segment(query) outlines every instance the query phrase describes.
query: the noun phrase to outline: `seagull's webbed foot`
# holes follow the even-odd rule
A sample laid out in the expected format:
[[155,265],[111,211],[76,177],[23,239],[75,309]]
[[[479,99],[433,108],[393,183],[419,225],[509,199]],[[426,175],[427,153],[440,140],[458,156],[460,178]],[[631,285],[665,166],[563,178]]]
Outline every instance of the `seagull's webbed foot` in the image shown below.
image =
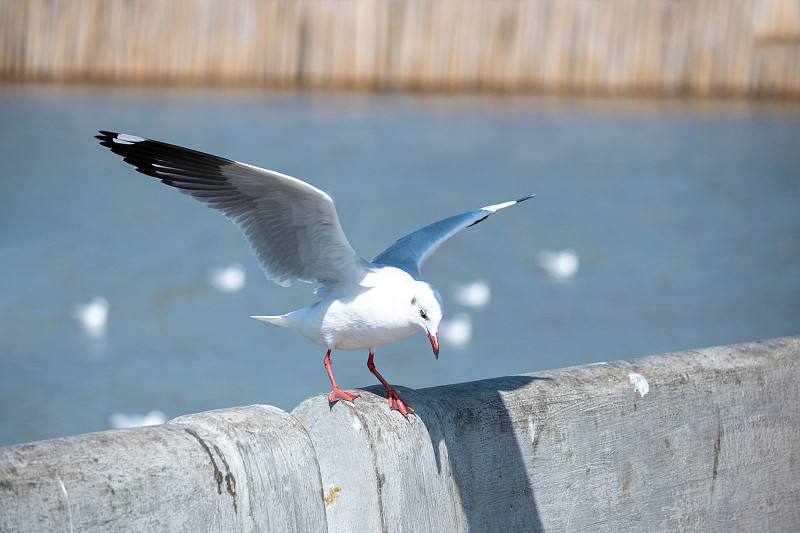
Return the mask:
[[409,413],[414,414],[415,412],[399,395],[396,391],[377,371],[374,364],[374,353],[370,352],[368,359],[367,365],[369,369],[379,380],[385,388],[388,394],[388,404],[391,410],[398,410],[403,416],[407,418]]
[[331,381],[332,389],[328,396],[329,402],[332,404],[340,400],[343,400],[351,402],[356,398],[360,397],[360,395],[356,393],[340,389],[334,380],[331,368],[331,362],[330,358],[331,350],[329,349],[326,354],[324,360],[324,364],[330,380]]
[[358,393],[343,390],[337,387],[333,387],[335,388],[329,393],[328,398],[330,403],[332,404],[340,400],[343,400],[351,402],[356,398],[360,397]]
[[415,414],[414,409],[405,402],[397,393],[392,387],[388,387],[387,392],[389,393],[388,404],[391,410],[396,410],[400,412],[403,416],[407,418],[409,413]]

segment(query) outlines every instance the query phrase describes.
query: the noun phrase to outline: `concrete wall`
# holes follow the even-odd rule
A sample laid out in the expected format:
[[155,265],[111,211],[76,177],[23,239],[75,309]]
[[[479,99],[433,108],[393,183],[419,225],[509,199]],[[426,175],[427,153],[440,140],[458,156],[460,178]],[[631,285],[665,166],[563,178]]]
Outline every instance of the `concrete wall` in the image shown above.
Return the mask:
[[418,390],[400,389],[419,415],[405,418],[388,410],[381,388],[367,388],[353,406],[340,402],[331,408],[323,394],[306,400],[290,415],[270,406],[255,406],[208,412],[176,419],[163,426],[92,434],[0,448],[0,531],[397,531],[762,531],[788,531],[800,528],[800,340],[800,336]]
[[325,531],[325,516],[319,474],[308,435],[295,418],[272,406],[251,406],[202,413],[178,418],[162,426],[102,432],[0,448],[0,532],[67,531],[96,532],[201,531]]

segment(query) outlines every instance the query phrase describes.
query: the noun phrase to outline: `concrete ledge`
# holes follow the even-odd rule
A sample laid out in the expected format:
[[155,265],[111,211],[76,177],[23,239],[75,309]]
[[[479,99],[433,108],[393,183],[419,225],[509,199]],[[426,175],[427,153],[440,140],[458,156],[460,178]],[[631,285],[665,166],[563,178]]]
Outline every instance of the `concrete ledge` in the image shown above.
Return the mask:
[[800,524],[800,340],[800,336],[418,390],[400,390],[420,416],[405,418],[388,410],[382,388],[367,388],[353,406],[342,402],[330,407],[324,394],[310,398],[289,414],[272,407],[254,406],[181,417],[164,426],[84,435],[0,449],[0,531],[24,530],[361,531],[673,531],[683,529],[710,531],[788,531]]
[[314,453],[305,430],[287,413],[271,406],[251,406],[202,413],[178,418],[162,426],[102,432],[0,448],[0,531],[248,531],[261,530],[284,531],[326,531],[319,473],[315,468]]
[[[740,531],[791,530],[800,522],[800,336],[735,346],[720,347],[414,391],[400,391],[420,415],[407,420],[388,412],[380,388],[368,389],[354,407],[342,403],[329,410],[324,396],[309,398],[292,412],[308,429],[316,450],[325,491],[336,496],[329,499],[328,520],[332,532],[366,520],[372,531],[674,531],[679,529]],[[645,396],[636,391],[629,374],[640,374],[650,386]]]

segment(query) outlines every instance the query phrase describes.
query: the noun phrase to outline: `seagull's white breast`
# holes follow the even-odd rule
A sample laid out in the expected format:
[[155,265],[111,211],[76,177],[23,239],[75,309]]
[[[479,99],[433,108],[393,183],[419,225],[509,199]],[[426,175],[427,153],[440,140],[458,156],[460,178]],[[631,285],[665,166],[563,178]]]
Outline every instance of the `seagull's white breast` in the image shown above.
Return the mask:
[[411,303],[413,292],[409,284],[414,280],[407,274],[391,266],[372,273],[364,281],[359,291],[322,300],[310,310],[303,324],[298,330],[312,341],[334,349],[354,350],[375,348],[409,336],[419,330]]

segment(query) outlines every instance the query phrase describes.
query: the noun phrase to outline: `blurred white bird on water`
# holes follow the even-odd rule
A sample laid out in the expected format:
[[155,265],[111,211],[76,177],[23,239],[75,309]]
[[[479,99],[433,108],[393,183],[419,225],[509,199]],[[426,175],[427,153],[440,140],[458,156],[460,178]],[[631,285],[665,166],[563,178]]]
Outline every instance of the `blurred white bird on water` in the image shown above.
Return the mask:
[[119,429],[157,425],[164,424],[168,419],[165,413],[159,410],[152,410],[145,415],[136,415],[138,414],[129,415],[118,413],[112,414],[108,419],[108,425],[113,429]]
[[236,292],[242,289],[246,282],[246,271],[244,266],[238,263],[234,263],[226,267],[213,269],[209,276],[209,283],[216,289],[222,292]]
[[109,302],[104,297],[96,297],[88,303],[78,303],[73,306],[73,315],[89,338],[99,339],[105,336],[106,327],[110,308]]
[[580,264],[579,258],[576,252],[571,249],[558,250],[543,250],[537,253],[535,259],[537,266],[540,268],[550,277],[557,280],[564,280],[572,277],[578,272]]
[[472,320],[469,314],[463,313],[456,313],[452,318],[443,320],[440,324],[439,329],[439,335],[443,342],[454,348],[465,348],[469,343],[472,336]]
[[464,306],[479,309],[483,308],[489,303],[491,295],[491,291],[489,283],[487,280],[479,278],[470,283],[457,285],[452,289],[453,296],[457,303]]

